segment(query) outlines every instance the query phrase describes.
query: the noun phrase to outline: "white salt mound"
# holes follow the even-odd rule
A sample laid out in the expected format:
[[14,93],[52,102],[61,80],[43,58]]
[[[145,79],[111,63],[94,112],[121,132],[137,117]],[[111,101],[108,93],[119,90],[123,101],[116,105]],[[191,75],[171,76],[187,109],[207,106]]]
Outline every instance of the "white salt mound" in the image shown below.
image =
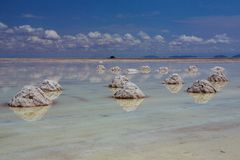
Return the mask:
[[187,70],[189,73],[197,73],[198,71],[198,67],[195,65],[190,65]]
[[169,78],[165,79],[166,80],[162,83],[169,84],[183,84],[184,83],[180,75],[179,75],[175,73],[176,74],[172,74]]
[[104,73],[106,69],[104,65],[97,65],[96,70],[98,73]]
[[141,73],[145,73],[146,74],[151,72],[151,68],[148,66],[141,66],[139,70],[140,70]]
[[45,80],[41,83],[39,87],[45,92],[60,91],[62,91],[62,87],[61,86],[58,82],[51,80],[45,79],[47,80]]
[[133,83],[126,83],[123,88],[115,92],[116,93],[112,96],[115,98],[120,99],[135,99],[144,98],[145,96],[144,94],[138,86]]
[[40,88],[33,86],[25,86],[16,94],[9,103],[10,106],[15,107],[27,107],[42,106],[46,106],[50,104],[51,104],[52,101],[50,100]]
[[121,72],[121,68],[118,66],[114,66],[116,67],[111,67],[110,70],[111,73],[116,74],[120,74]]
[[128,82],[129,82],[129,80],[126,76],[122,75],[117,75],[119,76],[115,76],[111,83],[110,85],[109,83],[109,87],[114,88],[123,88],[124,85]]
[[213,85],[208,81],[206,80],[199,80],[195,81],[192,85],[192,86],[187,89],[187,92],[192,93],[215,93],[217,92]]
[[208,81],[213,82],[228,82],[228,79],[224,73],[219,72],[217,73],[212,74],[209,78],[208,76]]
[[169,70],[168,67],[160,67],[158,71],[160,74],[168,74]]
[[216,67],[211,68],[211,72],[212,71],[215,73],[224,73],[225,69],[224,68],[219,66],[214,66]]

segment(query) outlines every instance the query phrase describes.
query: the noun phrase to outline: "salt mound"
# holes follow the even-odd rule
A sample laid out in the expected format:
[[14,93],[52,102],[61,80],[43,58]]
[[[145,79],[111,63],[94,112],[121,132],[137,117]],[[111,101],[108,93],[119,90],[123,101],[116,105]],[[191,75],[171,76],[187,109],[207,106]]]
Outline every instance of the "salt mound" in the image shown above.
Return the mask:
[[116,76],[115,77],[112,81],[110,85],[109,83],[109,87],[114,88],[123,88],[124,85],[128,82],[129,82],[129,80],[126,76],[120,75]]
[[228,79],[224,73],[219,72],[217,73],[212,74],[209,78],[208,76],[208,81],[213,82],[228,82]]
[[58,82],[51,80],[45,79],[47,80],[45,80],[39,85],[40,89],[44,91],[45,92],[60,91],[62,91],[62,87],[61,86]]
[[104,73],[106,69],[104,65],[99,65],[96,67],[96,71],[100,74],[103,74]]
[[162,74],[168,74],[169,70],[168,67],[160,67],[158,70],[159,73]]
[[215,93],[217,92],[213,85],[208,81],[206,80],[197,80],[199,81],[195,81],[190,88],[187,89],[187,92],[192,93]]
[[135,99],[144,98],[145,96],[143,92],[142,92],[138,86],[133,83],[126,83],[123,88],[115,92],[116,93],[112,96],[115,98],[120,99]]
[[151,72],[151,68],[148,66],[141,66],[139,70],[141,71],[139,72],[146,74]]
[[198,71],[198,67],[195,65],[190,65],[187,70],[189,73],[197,73]]
[[211,72],[212,71],[215,73],[224,73],[225,69],[224,68],[219,66],[214,66],[216,67],[211,68]]
[[27,107],[42,106],[46,106],[50,104],[51,102],[51,101],[41,89],[37,87],[33,86],[26,86],[22,88],[12,99],[9,104],[10,106],[15,107]]
[[162,83],[166,84],[183,84],[183,80],[182,80],[181,76],[175,73],[176,74],[173,74]]
[[110,70],[111,73],[116,74],[120,74],[121,72],[121,68],[118,66],[114,66],[116,67],[111,67]]

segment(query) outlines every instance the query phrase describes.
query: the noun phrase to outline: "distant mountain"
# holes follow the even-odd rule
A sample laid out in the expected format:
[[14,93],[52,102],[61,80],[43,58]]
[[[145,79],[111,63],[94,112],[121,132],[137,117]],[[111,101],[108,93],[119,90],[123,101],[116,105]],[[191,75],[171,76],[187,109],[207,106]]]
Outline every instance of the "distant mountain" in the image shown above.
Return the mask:
[[187,55],[175,55],[173,56],[169,56],[169,58],[197,58],[197,56]]
[[225,55],[215,55],[214,58],[227,58],[227,56]]
[[144,58],[160,58],[158,56],[152,55],[148,55],[146,56],[142,57]]
[[233,58],[240,58],[240,54],[236,54],[238,55],[234,55]]

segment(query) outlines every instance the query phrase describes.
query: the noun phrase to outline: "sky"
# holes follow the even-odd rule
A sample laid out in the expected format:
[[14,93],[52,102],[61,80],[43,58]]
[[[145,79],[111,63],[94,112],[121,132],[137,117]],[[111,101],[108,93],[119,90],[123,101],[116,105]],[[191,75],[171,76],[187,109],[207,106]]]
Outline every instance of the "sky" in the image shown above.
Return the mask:
[[217,55],[221,55],[232,56],[240,53],[240,1],[236,0],[149,0],[56,0],[0,0],[0,55],[29,55],[35,57],[46,55],[56,57],[64,55],[66,56],[89,57],[104,57],[112,55],[119,57],[142,57],[148,55],[153,55],[163,57],[187,55],[202,57],[207,57]]

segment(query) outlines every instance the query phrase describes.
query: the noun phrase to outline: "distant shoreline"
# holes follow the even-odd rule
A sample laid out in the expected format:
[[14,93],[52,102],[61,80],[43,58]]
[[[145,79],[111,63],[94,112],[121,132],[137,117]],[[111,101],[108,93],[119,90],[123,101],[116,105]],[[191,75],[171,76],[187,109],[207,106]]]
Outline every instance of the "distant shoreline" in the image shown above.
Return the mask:
[[240,58],[116,58],[112,59],[108,58],[0,58],[0,62],[5,62],[9,61],[10,62],[81,62],[88,61],[97,62],[101,61],[105,62],[114,61],[183,61],[202,62],[240,62]]

